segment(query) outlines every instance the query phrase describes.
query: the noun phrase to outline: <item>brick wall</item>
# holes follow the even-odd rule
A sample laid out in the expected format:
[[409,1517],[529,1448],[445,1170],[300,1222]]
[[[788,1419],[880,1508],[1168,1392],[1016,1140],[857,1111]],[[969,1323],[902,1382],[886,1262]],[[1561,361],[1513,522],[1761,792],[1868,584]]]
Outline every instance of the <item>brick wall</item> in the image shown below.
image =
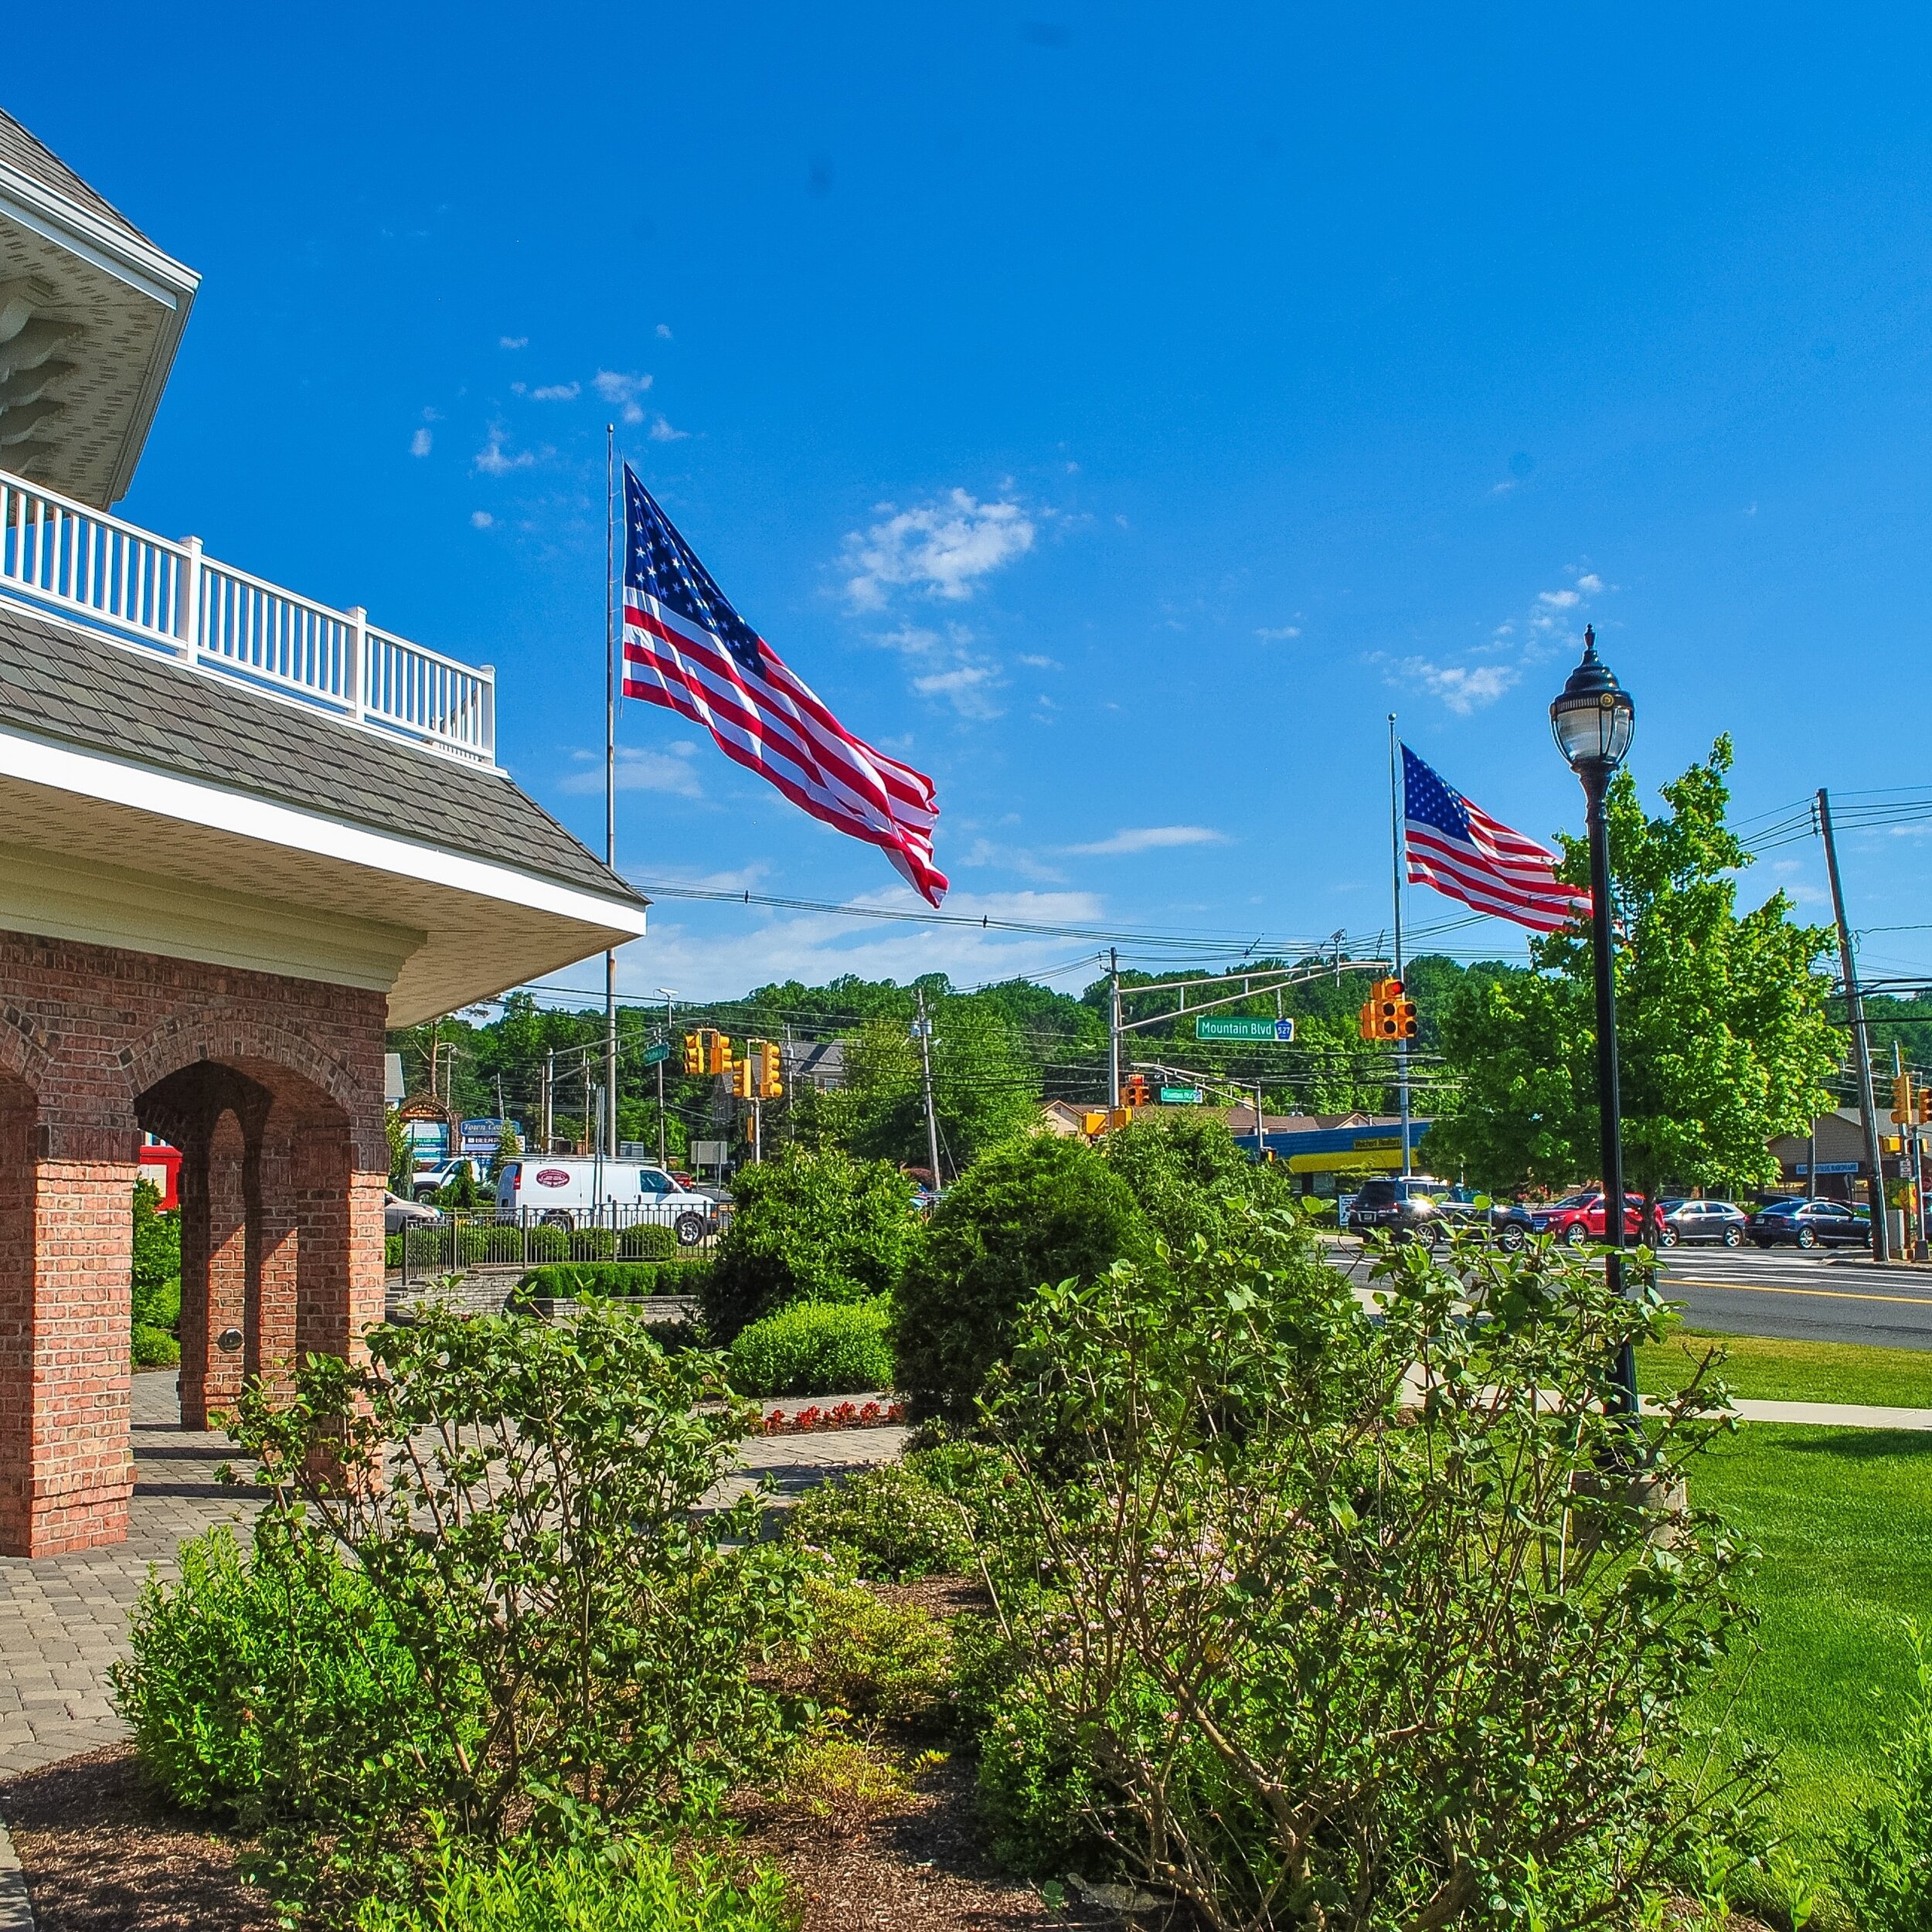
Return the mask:
[[[182,1420],[201,1427],[252,1372],[274,1379],[298,1346],[345,1351],[383,1311],[381,1195],[387,1163],[380,1094],[385,999],[373,992],[24,935],[0,934],[0,1553],[36,1555],[117,1539],[124,1534],[130,1484],[128,1353],[131,1189],[142,1127],[183,1147]],[[224,1328],[241,1330],[245,1345],[231,1354],[216,1345]]]

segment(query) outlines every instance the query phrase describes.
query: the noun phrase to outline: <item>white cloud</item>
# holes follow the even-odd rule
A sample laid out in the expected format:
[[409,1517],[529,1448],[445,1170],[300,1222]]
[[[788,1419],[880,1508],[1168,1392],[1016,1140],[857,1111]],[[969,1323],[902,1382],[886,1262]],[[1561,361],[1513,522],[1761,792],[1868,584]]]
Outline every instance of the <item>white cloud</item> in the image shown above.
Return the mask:
[[[702,787],[692,763],[700,748],[692,741],[675,741],[665,752],[620,747],[617,756],[614,776],[616,789],[621,791],[645,791],[694,798],[702,796]],[[594,794],[603,791],[605,780],[602,762],[594,753],[579,753],[577,757],[589,762],[560,781],[557,789],[568,794]]]
[[1227,843],[1228,835],[1217,830],[1199,826],[1173,825],[1123,828],[1107,839],[1065,848],[1070,853],[1084,855],[1114,855],[1138,854],[1151,850]]
[[672,338],[672,331],[668,324],[661,322],[656,325],[655,334],[658,338],[668,340]]
[[1254,634],[1258,638],[1266,641],[1284,641],[1298,638],[1301,633],[1299,625],[1288,624],[1276,627],[1257,628]]
[[510,454],[503,447],[505,430],[500,426],[492,427],[485,448],[474,458],[474,468],[481,473],[497,477],[532,465],[536,460],[534,454],[527,451]]
[[[1037,977],[1053,968],[1077,990],[1099,970],[1087,959],[1068,966],[1066,940],[954,926],[929,927],[826,913],[781,914],[753,906],[694,906],[665,897],[654,909],[651,934],[618,953],[619,989],[626,998],[648,1005],[656,985],[675,985],[686,1000],[714,1000],[741,993],[755,985],[793,978],[820,985],[845,974],[906,983],[923,973],[943,970],[957,986],[992,984],[1019,976]],[[1071,890],[973,893],[955,889],[944,908],[949,913],[1058,925],[1097,924],[1104,916],[1104,903],[1097,895]],[[909,889],[895,886],[848,901],[851,906],[917,912],[926,907]],[[637,883],[648,890],[655,875],[640,870]]]
[[1032,668],[1056,669],[1061,668],[1059,662],[1048,656],[1036,655],[1022,655],[1018,660],[1019,663]]
[[473,527],[478,529],[487,529],[493,526],[495,519],[490,512],[481,509],[471,512],[470,521]]
[[573,381],[566,383],[537,386],[530,391],[532,400],[541,401],[570,401],[576,400],[581,393],[581,383]]
[[507,350],[517,350],[527,347],[529,338],[526,336],[514,337],[503,335],[499,338],[499,347]]
[[1572,589],[1563,589],[1539,593],[1538,600],[1540,604],[1552,609],[1567,609],[1575,607],[1580,600],[1578,590]]
[[601,399],[617,408],[623,422],[634,425],[645,420],[645,413],[638,399],[651,387],[653,379],[649,374],[631,373],[599,369],[593,378],[593,385]]
[[968,663],[944,672],[917,677],[913,680],[913,689],[923,696],[946,698],[962,716],[987,720],[1001,716],[1001,708],[994,702],[990,693],[1001,682],[994,668],[983,663]]
[[648,432],[651,440],[660,442],[668,442],[688,439],[692,433],[675,428],[660,413],[655,417]]
[[1005,870],[1039,883],[1063,883],[1065,875],[1030,852],[1022,849],[997,844],[982,837],[977,838],[966,855],[955,862],[959,866],[968,869],[993,869]]
[[954,489],[945,498],[902,511],[889,504],[879,506],[883,519],[862,534],[854,532],[845,539],[841,565],[849,572],[846,593],[855,608],[875,611],[885,608],[891,589],[906,587],[957,602],[970,598],[978,580],[1011,563],[1031,549],[1036,526],[1018,502],[1008,498],[981,503],[964,489]]
[[1498,665],[1475,666],[1439,665],[1423,659],[1413,658],[1404,661],[1400,668],[1407,680],[1420,682],[1451,710],[1462,716],[1495,701],[1518,682],[1521,673],[1516,666]]
[[1601,579],[1594,573],[1585,573],[1577,579],[1577,590],[1584,595],[1593,595],[1600,593],[1604,587]]
[[410,453],[413,457],[425,457],[430,454],[433,444],[433,434],[427,427],[418,427],[413,434],[410,445]]

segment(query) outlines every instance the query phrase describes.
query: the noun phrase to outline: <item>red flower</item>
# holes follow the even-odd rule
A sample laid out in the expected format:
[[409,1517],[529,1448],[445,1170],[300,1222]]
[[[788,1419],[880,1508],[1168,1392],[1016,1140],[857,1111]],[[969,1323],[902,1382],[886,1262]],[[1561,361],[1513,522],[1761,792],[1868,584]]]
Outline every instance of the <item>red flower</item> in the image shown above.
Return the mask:
[[798,1411],[794,1420],[796,1427],[802,1430],[809,1430],[818,1426],[821,1418],[821,1410],[815,1404]]
[[782,1409],[775,1409],[763,1420],[765,1433],[781,1433],[786,1426],[787,1419]]
[[905,1413],[904,1404],[896,1401],[889,1404],[886,1417],[889,1423],[896,1423],[903,1420]]
[[859,1411],[859,1420],[862,1424],[875,1424],[881,1420],[883,1413],[880,1405],[876,1401],[868,1401]]

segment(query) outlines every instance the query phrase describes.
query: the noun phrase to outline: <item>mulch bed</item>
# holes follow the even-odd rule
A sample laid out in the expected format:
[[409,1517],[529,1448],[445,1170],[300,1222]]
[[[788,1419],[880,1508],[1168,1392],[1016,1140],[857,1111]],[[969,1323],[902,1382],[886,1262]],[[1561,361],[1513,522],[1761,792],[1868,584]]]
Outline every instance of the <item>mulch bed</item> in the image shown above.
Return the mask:
[[14,1777],[0,1786],[0,1805],[29,1879],[38,1932],[274,1932],[275,1921],[262,1894],[243,1885],[236,1872],[236,1848],[168,1807],[140,1779],[131,1746],[105,1748]]

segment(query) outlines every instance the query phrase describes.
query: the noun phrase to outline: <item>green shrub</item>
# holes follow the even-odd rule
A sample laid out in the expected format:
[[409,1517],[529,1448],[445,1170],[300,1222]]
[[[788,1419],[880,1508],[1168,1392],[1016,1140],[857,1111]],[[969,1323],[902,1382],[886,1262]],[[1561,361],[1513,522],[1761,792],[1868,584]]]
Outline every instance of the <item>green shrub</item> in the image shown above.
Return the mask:
[[1220,1119],[1190,1109],[1167,1109],[1137,1118],[1128,1128],[1107,1136],[1100,1149],[1110,1168],[1124,1180],[1154,1231],[1176,1253],[1189,1247],[1198,1236],[1217,1245],[1230,1231],[1229,1204],[1277,1207],[1295,1206],[1294,1180],[1282,1164],[1254,1162]]
[[148,1181],[137,1181],[132,1190],[131,1358],[135,1367],[169,1366],[179,1361],[178,1331],[180,1307],[180,1217],[179,1211],[159,1211],[160,1191]]
[[823,1550],[842,1566],[859,1577],[876,1582],[903,1583],[934,1575],[957,1573],[969,1567],[973,1551],[962,1507],[928,1485],[902,1464],[889,1464],[812,1488],[792,1507],[784,1532],[788,1542]]
[[736,1211],[716,1249],[715,1267],[704,1289],[706,1318],[720,1339],[729,1340],[750,1323],[797,1300],[838,1304],[872,1300],[895,1287],[919,1230],[910,1210],[910,1183],[889,1162],[860,1163],[838,1151],[814,1152],[793,1148],[777,1159],[743,1169],[733,1184]]
[[[341,1571],[356,1594],[339,1617],[294,1620],[298,1664],[318,1682],[355,1685],[377,1640],[400,1713],[419,1683],[434,1712],[433,1748],[359,1743],[348,1717],[311,1720],[328,1779],[304,1757],[300,1778],[277,1771],[256,1837],[277,1896],[324,1919],[342,1902],[403,1881],[435,1816],[466,1842],[502,1842],[535,1818],[546,1830],[600,1818],[614,1828],[697,1821],[781,1754],[787,1718],[777,1693],[753,1679],[753,1666],[805,1628],[804,1563],[794,1548],[758,1540],[758,1499],[701,1513],[756,1413],[723,1396],[721,1358],[697,1349],[668,1355],[634,1315],[590,1304],[566,1328],[509,1317],[471,1318],[433,1301],[410,1325],[369,1331],[366,1362],[311,1355],[294,1371],[289,1396],[252,1387],[240,1397],[234,1433],[268,1494],[256,1518],[254,1574],[292,1550],[334,1610]],[[149,1621],[185,1626],[211,1655],[229,1648],[226,1595],[182,1584],[159,1587]],[[119,1687],[130,1713],[176,1696],[159,1681],[172,1653],[151,1645]],[[199,1692],[191,1672],[179,1727],[196,1733],[235,1725],[234,1699]],[[460,1431],[460,1454],[429,1451]]]
[[519,1298],[571,1299],[585,1294],[611,1298],[696,1294],[709,1260],[577,1263],[532,1267],[520,1277],[516,1292]]
[[399,1270],[403,1264],[403,1236],[400,1233],[384,1236],[384,1264],[386,1270]]
[[1009,1354],[1015,1315],[1042,1284],[1094,1281],[1122,1256],[1148,1257],[1151,1237],[1131,1191],[1097,1153],[1083,1142],[1043,1134],[986,1154],[932,1210],[926,1234],[895,1294],[893,1336],[899,1383],[922,1410],[968,1415],[992,1366]]
[[147,1582],[131,1618],[131,1658],[113,1665],[110,1679],[148,1777],[179,1807],[255,1832],[297,1828],[328,1828],[366,1801],[353,1787],[371,1762],[394,1752],[447,1759],[456,1742],[368,1583],[299,1524],[272,1522],[255,1539],[252,1558],[244,1557],[231,1529],[222,1525],[180,1546],[177,1583]]
[[1926,1932],[1932,1925],[1932,1648],[1916,1621],[1907,1620],[1906,1628],[1914,1658],[1916,1685],[1896,1733],[1885,1747],[1885,1767],[1877,1801],[1866,1809],[1840,1847],[1840,1888],[1862,1932]]
[[888,1604],[864,1587],[820,1581],[808,1585],[813,1616],[808,1656],[815,1690],[820,1704],[841,1708],[856,1716],[913,1725],[929,1725],[944,1713],[952,1677],[952,1641],[945,1621],[916,1606]]
[[[1233,1216],[1229,1247],[1041,1293],[1025,1312],[1012,1365],[991,1397],[991,1420],[1020,1475],[1011,1503],[1039,1560],[1025,1586],[1002,1589],[998,1623],[966,1673],[984,1713],[982,1774],[1012,1844],[1081,1832],[1140,1882],[1184,1889],[1202,1924],[1321,1923],[1366,1932],[1485,1920],[1570,1930],[1638,1913],[1702,1847],[1740,1835],[1769,1784],[1761,1760],[1713,1758],[1690,1712],[1750,1622],[1735,1589],[1743,1551],[1721,1522],[1682,1501],[1686,1467],[1721,1429],[1708,1390],[1684,1390],[1646,1423],[1639,1468],[1614,1379],[1621,1346],[1662,1335],[1670,1318],[1650,1287],[1621,1294],[1583,1259],[1461,1243],[1445,1264],[1413,1247],[1377,1261],[1380,1308],[1365,1311],[1345,1278],[1308,1257],[1296,1217],[1250,1209]],[[1418,1361],[1430,1365],[1430,1401],[1416,1412],[1405,1381]],[[1063,1446],[1077,1435],[1087,1453],[1070,1471]]]
[[437,1845],[419,1903],[403,1904],[379,1898],[365,1900],[352,1923],[355,1932],[790,1932],[795,1921],[779,1876],[764,1869],[741,1876],[701,1856],[676,1860],[665,1847],[646,1839],[624,1838],[562,1849],[521,1840],[481,1855],[445,1840]]
[[893,1372],[893,1354],[886,1335],[889,1311],[883,1301],[849,1304],[794,1302],[740,1331],[727,1355],[729,1379],[740,1393],[761,1396],[822,1395],[889,1388]]
[[629,1261],[670,1260],[679,1252],[679,1243],[673,1227],[651,1223],[640,1223],[621,1230],[617,1252],[620,1260]]
[[170,1330],[137,1322],[132,1330],[132,1362],[137,1369],[163,1368],[178,1365],[180,1359],[180,1345],[176,1335]]

